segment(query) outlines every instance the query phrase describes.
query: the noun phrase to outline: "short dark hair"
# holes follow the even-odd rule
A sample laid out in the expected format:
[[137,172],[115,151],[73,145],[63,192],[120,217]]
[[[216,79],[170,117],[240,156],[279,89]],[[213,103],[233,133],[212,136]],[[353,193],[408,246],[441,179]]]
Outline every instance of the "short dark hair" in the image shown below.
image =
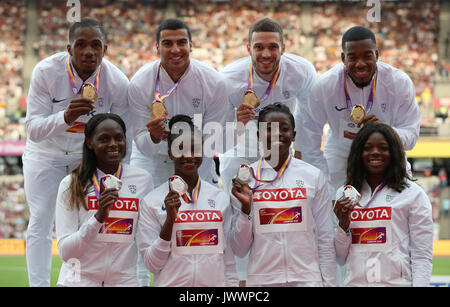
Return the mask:
[[347,184],[354,186],[358,190],[360,190],[363,182],[367,175],[367,171],[362,160],[362,154],[366,143],[368,139],[373,133],[377,132],[382,134],[386,140],[389,146],[390,156],[390,164],[386,171],[387,186],[399,192],[400,192],[409,185],[405,179],[413,180],[408,174],[406,168],[406,160],[404,148],[399,136],[393,128],[386,124],[378,122],[366,123],[361,130],[356,135],[352,143],[347,162]]
[[267,17],[265,17],[258,20],[251,25],[249,29],[248,38],[248,43],[251,44],[252,34],[255,32],[278,32],[280,37],[280,39],[282,44],[284,40],[283,37],[283,30],[281,26],[275,21]]
[[346,31],[343,36],[342,39],[342,50],[345,50],[346,42],[357,41],[361,40],[370,39],[375,45],[376,47],[376,38],[374,33],[369,29],[365,27],[361,26],[354,26]]
[[294,130],[295,130],[295,121],[293,116],[290,110],[286,105],[279,102],[275,102],[275,103],[267,105],[259,112],[258,121],[258,127],[261,122],[264,122],[265,117],[269,114],[273,112],[278,112],[285,113],[288,117],[291,123]]
[[156,42],[159,43],[161,31],[166,30],[171,30],[186,29],[188,34],[189,40],[190,41],[192,41],[192,38],[191,31],[187,24],[183,21],[179,19],[174,18],[170,18],[165,20],[158,26],[156,33]]
[[75,38],[74,36],[77,29],[83,27],[89,27],[98,28],[102,36],[103,41],[107,40],[106,39],[106,32],[103,27],[97,20],[90,18],[84,18],[79,21],[72,24],[70,28],[69,29],[69,42],[70,44],[74,42]]

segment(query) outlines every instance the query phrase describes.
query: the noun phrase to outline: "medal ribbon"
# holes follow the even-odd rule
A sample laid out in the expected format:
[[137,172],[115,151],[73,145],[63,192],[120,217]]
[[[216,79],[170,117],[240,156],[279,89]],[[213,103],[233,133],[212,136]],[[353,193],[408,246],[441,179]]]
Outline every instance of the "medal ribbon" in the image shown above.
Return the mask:
[[[261,98],[260,101],[262,101],[266,100],[272,91],[276,83],[279,76],[281,65],[279,64],[277,69],[264,94]],[[252,63],[252,61],[250,61],[249,68],[249,78],[247,92],[253,92],[253,77],[254,71]]]
[[[103,191],[103,189],[101,185],[100,184],[101,180],[103,177],[99,180],[98,178],[97,169],[93,175],[92,181],[93,183],[94,189],[97,199],[99,199],[100,195]],[[115,174],[115,178],[116,176],[119,180],[121,177],[123,172],[123,168],[121,163],[120,162],[117,170]]]
[[[69,79],[73,93],[76,94],[80,93],[79,92],[79,91],[76,84],[75,77],[73,72],[73,68],[71,62],[72,56],[68,55],[67,60],[67,68]],[[97,71],[96,78],[95,76],[94,82],[94,86],[97,92],[98,92],[99,82],[99,76],[101,68],[101,65],[100,65]]]
[[192,194],[192,198],[190,198],[187,192],[181,196],[184,201],[189,204],[193,204],[198,200],[201,183],[200,182],[200,177],[199,177],[196,185],[193,190]]
[[186,75],[190,69],[190,64],[187,69],[183,75],[180,78],[165,94],[161,95],[160,88],[160,70],[161,64],[158,69],[157,79],[156,79],[154,96],[155,100],[159,102],[164,103],[165,101],[178,86]]
[[[365,207],[369,207],[368,206],[372,201],[375,195],[384,188],[387,184],[387,180],[384,180],[378,187],[374,193],[373,193],[371,198],[367,204],[366,203]],[[355,206],[357,206],[362,207],[358,202]],[[360,193],[361,195],[361,192]]]
[[292,156],[290,153],[288,157],[285,161],[281,167],[278,171],[277,174],[274,179],[270,180],[265,180],[261,179],[263,157],[260,158],[258,163],[256,175],[255,177],[252,169],[252,174],[256,180],[255,184],[256,185],[252,188],[255,189],[260,186],[258,183],[270,183],[274,182],[280,178],[283,174],[291,162]]
[[[376,89],[377,71],[376,71],[373,77],[372,84],[372,86],[368,100],[366,108],[366,112],[369,113],[372,108]],[[344,90],[346,98],[346,104],[347,108],[351,113],[353,107],[346,83],[346,79],[347,71],[344,67]]]

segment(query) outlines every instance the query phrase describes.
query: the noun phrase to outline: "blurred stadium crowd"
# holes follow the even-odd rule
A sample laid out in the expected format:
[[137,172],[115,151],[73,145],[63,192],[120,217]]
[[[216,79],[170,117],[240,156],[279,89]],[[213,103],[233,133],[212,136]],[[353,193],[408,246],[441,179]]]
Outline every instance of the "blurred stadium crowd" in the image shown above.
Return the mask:
[[[450,80],[450,62],[439,56],[438,47],[440,0],[382,2],[382,22],[370,22],[366,19],[368,8],[365,1],[353,2],[335,2],[321,1],[313,3],[308,12],[302,11],[302,4],[294,1],[240,1],[174,0],[168,6],[167,1],[117,0],[90,0],[81,2],[81,17],[94,17],[103,24],[108,33],[108,52],[106,56],[130,78],[144,64],[157,58],[154,46],[154,39],[157,26],[169,13],[186,21],[193,31],[193,57],[206,62],[219,70],[232,61],[247,55],[246,45],[249,25],[264,15],[279,21],[285,31],[286,51],[308,57],[303,53],[308,52],[319,76],[340,61],[340,41],[343,32],[351,26],[359,24],[369,27],[376,33],[381,60],[399,68],[409,74],[416,87],[416,100],[422,107],[424,124],[436,124],[436,110],[424,110],[431,107],[436,81]],[[23,75],[27,24],[27,0],[1,0],[0,8],[0,140],[18,141],[26,139],[23,123],[26,112],[26,89]],[[0,238],[22,237],[26,226],[26,210],[20,164],[12,162],[10,157],[0,157]],[[32,43],[32,55],[37,60],[66,49],[69,24],[66,16],[68,8],[65,0],[36,0],[37,34]],[[448,47],[450,33],[448,33],[445,48],[446,59],[450,58]],[[18,175],[2,181],[2,174]],[[448,116],[448,110],[437,110],[445,113],[444,118]]]

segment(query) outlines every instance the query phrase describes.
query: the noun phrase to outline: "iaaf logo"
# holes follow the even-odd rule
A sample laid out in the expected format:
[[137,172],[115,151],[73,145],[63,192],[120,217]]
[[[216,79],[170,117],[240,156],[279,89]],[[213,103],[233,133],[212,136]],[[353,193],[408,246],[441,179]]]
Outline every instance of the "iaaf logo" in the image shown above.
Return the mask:
[[178,223],[202,222],[220,222],[224,221],[222,216],[221,211],[215,210],[189,210],[185,211],[179,211],[175,222]]
[[390,207],[377,207],[379,208],[359,209],[353,209],[351,213],[350,214],[351,221],[361,221],[382,220],[391,220],[391,212],[392,208]]
[[262,201],[286,201],[300,199],[306,199],[306,188],[289,188],[287,189],[276,189],[258,190],[253,192],[253,202]]
[[[116,202],[112,207],[111,210],[126,211],[130,211],[137,212],[139,207],[139,199],[133,198],[119,198]],[[89,210],[98,210],[98,201],[96,197],[95,196],[92,196],[88,197],[88,206]]]

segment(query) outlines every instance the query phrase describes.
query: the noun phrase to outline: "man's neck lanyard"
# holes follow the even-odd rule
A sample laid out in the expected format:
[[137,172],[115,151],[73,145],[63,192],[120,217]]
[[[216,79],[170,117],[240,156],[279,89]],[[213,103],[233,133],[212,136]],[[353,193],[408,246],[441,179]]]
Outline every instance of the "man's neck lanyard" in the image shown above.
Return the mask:
[[[264,94],[260,99],[260,101],[262,101],[266,100],[272,91],[276,83],[279,76],[281,65],[279,64],[277,69],[270,82]],[[250,61],[249,68],[249,76],[247,92],[254,92],[253,89],[253,79],[254,71],[251,59]]]
[[[377,73],[377,69],[372,79],[372,84],[370,93],[366,107],[366,114],[368,114],[371,110],[372,109],[375,95],[376,87]],[[348,111],[351,112],[353,107],[349,93],[347,86],[346,77],[348,75],[347,70],[348,69],[344,68],[344,90],[346,98],[346,106]]]
[[[72,90],[74,94],[78,94],[80,92],[81,88],[81,86],[79,90],[77,87],[75,79],[74,71],[73,67],[71,63],[72,56],[68,55],[67,60],[67,69],[70,83]],[[99,84],[99,77],[101,68],[101,64],[97,70],[97,72],[94,80],[94,84],[93,84],[97,92],[98,92]]]
[[191,65],[190,64],[184,73],[178,80],[165,94],[161,94],[160,89],[160,73],[161,63],[158,68],[157,78],[155,84],[155,86],[154,99],[158,102],[164,103],[165,101],[178,86],[184,78],[188,73],[190,69]]

